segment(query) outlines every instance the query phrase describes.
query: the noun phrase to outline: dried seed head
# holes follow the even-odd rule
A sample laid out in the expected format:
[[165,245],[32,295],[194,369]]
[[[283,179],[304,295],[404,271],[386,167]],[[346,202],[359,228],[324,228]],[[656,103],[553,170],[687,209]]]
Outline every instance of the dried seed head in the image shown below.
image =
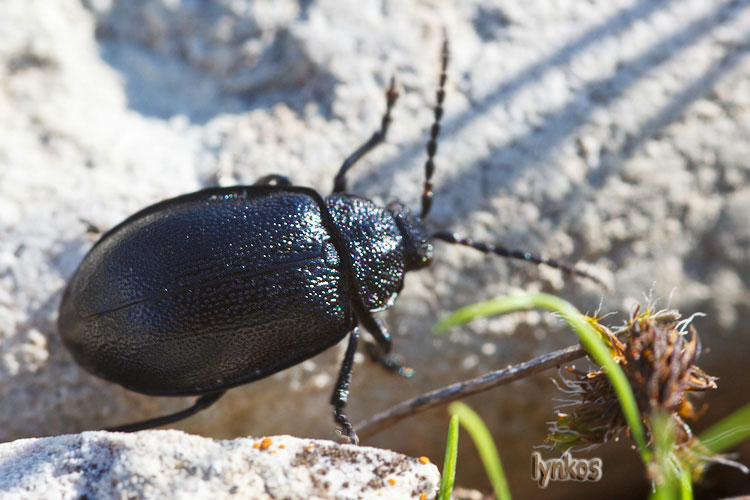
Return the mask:
[[[628,322],[622,327],[612,330],[601,324],[598,318],[587,318],[607,344],[614,360],[621,366],[631,385],[640,413],[648,427],[651,415],[657,412],[666,412],[674,421],[676,447],[683,446],[694,441],[691,430],[682,418],[695,419],[699,414],[687,397],[688,393],[716,388],[716,377],[709,376],[694,364],[700,353],[700,343],[694,329],[690,324],[691,318],[680,321],[681,316],[677,310],[648,311],[641,313],[637,307]],[[575,394],[580,398],[565,404],[575,408],[565,413],[559,412],[557,421],[553,423],[547,442],[552,448],[561,449],[599,444],[617,438],[627,427],[615,392],[603,370],[585,372],[568,368],[573,377],[563,379],[567,394]]]

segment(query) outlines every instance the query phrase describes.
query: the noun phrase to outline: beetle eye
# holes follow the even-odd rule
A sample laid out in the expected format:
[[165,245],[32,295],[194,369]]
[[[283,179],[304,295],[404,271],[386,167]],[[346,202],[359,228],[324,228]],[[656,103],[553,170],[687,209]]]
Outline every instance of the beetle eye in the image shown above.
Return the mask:
[[431,262],[433,254],[433,246],[429,241],[421,240],[422,241],[413,243],[417,243],[413,248],[414,251],[410,252],[407,256],[407,270],[413,270],[420,269],[429,265]]
[[422,263],[419,267],[423,267],[428,265],[431,263],[433,255],[433,245],[428,241],[423,241],[419,249],[419,253],[420,259]]

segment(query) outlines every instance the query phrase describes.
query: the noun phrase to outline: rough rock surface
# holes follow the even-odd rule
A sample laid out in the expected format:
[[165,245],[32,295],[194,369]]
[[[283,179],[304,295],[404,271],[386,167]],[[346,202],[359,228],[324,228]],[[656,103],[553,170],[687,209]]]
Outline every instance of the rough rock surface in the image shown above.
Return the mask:
[[172,430],[159,430],[127,434],[100,431],[38,439],[23,439],[0,445],[0,496],[4,499],[57,499],[61,500],[141,498],[176,499],[189,498],[278,500],[351,499],[389,499],[398,500],[431,498],[435,495],[440,478],[435,465],[386,450],[284,436],[265,438],[240,438],[228,441],[217,441]]
[[[417,207],[423,175],[425,133],[431,121],[442,25],[447,28],[452,47],[445,115],[435,178],[436,200],[428,225],[543,254],[577,260],[612,284],[612,294],[554,271],[482,256],[466,249],[437,244],[433,267],[410,276],[395,307],[381,315],[394,333],[395,347],[417,371],[414,379],[403,381],[360,359],[355,367],[349,413],[355,421],[418,393],[572,343],[574,339],[554,317],[534,312],[478,322],[438,339],[429,329],[446,311],[521,288],[559,293],[582,309],[626,312],[650,290],[686,313],[707,312],[696,324],[707,351],[700,365],[721,378],[719,390],[708,396],[707,424],[747,399],[746,376],[750,314],[750,56],[750,5],[747,1],[635,0],[572,2],[475,0],[458,2],[215,1],[129,0],[7,0],[0,3],[0,400],[0,441],[96,429],[186,407],[190,401],[138,396],[79,370],[62,347],[54,329],[62,286],[95,240],[86,223],[106,229],[147,204],[212,184],[217,171],[221,182],[246,183],[272,171],[327,192],[340,162],[376,129],[383,109],[383,90],[391,74],[397,75],[401,92],[388,140],[352,171],[350,189],[383,202],[395,198]],[[217,437],[286,433],[314,437],[334,437],[328,401],[343,346],[271,378],[231,392],[212,409],[184,423],[181,428]],[[490,425],[505,456],[513,493],[536,492],[527,469],[529,456],[553,416],[555,388],[544,376],[469,400]],[[405,421],[370,443],[441,460],[447,419],[443,411]],[[595,451],[604,458],[604,479],[599,484],[569,485],[593,495],[634,483],[607,467],[608,460],[637,460],[625,444]],[[485,481],[469,446],[463,449],[459,482],[482,486]]]

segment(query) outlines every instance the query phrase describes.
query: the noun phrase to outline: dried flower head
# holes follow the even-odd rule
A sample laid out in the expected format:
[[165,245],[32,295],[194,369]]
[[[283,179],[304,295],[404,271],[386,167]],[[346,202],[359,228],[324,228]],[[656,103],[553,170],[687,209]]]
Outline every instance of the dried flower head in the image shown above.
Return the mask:
[[[678,447],[694,442],[692,432],[683,419],[696,419],[699,413],[687,397],[689,393],[716,388],[716,377],[709,376],[694,364],[700,353],[701,346],[691,322],[694,316],[683,320],[677,310],[647,311],[641,313],[637,307],[624,326],[612,330],[601,324],[599,318],[588,318],[591,324],[600,334],[609,347],[613,358],[623,369],[632,387],[640,413],[648,427],[651,415],[662,412],[670,415],[676,429],[675,442]],[[557,449],[600,444],[617,438],[627,427],[617,396],[603,369],[586,372],[568,368],[573,378],[563,378],[564,392],[580,398],[562,405],[575,407],[570,412],[560,412],[547,439],[549,445]]]

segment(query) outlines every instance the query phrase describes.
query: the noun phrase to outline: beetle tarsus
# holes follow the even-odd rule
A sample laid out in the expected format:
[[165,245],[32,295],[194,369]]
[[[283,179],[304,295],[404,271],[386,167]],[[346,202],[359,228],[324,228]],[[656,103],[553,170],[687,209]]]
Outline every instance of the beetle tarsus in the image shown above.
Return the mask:
[[337,433],[350,444],[359,445],[359,439],[351,423],[348,418],[343,412],[343,408],[338,407],[334,409],[334,421],[338,424]]
[[378,363],[387,370],[405,378],[411,378],[415,374],[413,369],[405,365],[405,361],[403,357],[399,355],[390,353],[390,354],[384,353],[380,345],[374,342],[366,341],[365,344],[365,349],[372,360]]

